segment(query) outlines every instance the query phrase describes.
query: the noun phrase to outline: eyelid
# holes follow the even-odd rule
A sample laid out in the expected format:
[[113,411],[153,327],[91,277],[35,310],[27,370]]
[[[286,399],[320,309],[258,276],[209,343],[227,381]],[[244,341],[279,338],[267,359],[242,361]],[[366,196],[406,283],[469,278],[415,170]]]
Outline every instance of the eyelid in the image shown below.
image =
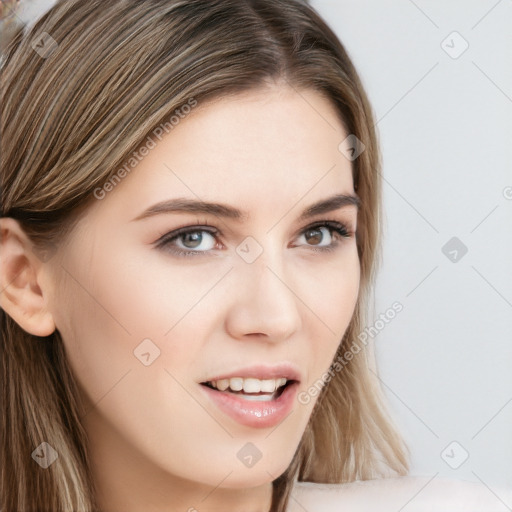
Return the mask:
[[346,230],[349,236],[355,235],[355,231],[352,227],[352,223],[350,222],[343,221],[332,219],[322,219],[322,220],[314,222],[301,229],[298,234],[302,234],[306,230],[321,226],[325,226],[344,227]]
[[206,224],[202,225],[198,224],[199,225],[189,225],[181,227],[171,231],[166,231],[152,244],[155,245],[162,241],[166,239],[170,240],[175,238],[183,234],[197,231],[198,232],[204,231],[216,236],[223,236],[220,230],[214,227],[210,226]]

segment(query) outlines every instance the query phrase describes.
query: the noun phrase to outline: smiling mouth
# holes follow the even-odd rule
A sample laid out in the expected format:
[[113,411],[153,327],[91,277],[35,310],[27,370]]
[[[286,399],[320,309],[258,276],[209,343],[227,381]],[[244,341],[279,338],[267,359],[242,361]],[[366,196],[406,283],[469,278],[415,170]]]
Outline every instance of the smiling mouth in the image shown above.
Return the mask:
[[234,378],[203,382],[201,384],[220,393],[239,396],[237,397],[250,401],[270,401],[277,400],[282,394],[286,388],[297,381],[284,378],[270,379],[263,380],[252,378],[235,377]]

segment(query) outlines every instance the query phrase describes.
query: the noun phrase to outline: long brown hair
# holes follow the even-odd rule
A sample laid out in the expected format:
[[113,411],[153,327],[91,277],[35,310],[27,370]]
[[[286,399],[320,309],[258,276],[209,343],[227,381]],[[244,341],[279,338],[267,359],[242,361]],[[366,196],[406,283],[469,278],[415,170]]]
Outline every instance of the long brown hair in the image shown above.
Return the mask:
[[[0,76],[3,93],[1,173],[2,202],[1,216],[16,218],[35,245],[42,250],[61,241],[92,202],[95,191],[106,183],[154,128],[165,122],[193,97],[198,103],[281,81],[296,89],[315,89],[331,101],[347,131],[365,143],[365,150],[352,162],[354,186],[361,201],[356,237],[361,269],[361,285],[355,312],[336,354],[340,357],[366,326],[369,300],[380,253],[381,215],[380,158],[372,111],[360,80],[342,44],[311,6],[297,0],[90,0],[61,0],[28,31],[19,32],[5,53]],[[28,334],[4,312],[0,311],[1,349],[1,510],[8,511],[94,512],[97,508],[89,465],[86,434],[81,423],[82,406],[75,380],[66,359],[59,330],[44,339]],[[289,468],[273,482],[272,512],[285,511],[294,481],[338,483],[408,472],[407,450],[383,404],[383,397],[371,369],[373,354],[369,349],[334,374],[323,389]],[[60,458],[46,470],[41,470],[29,455],[44,441],[57,448]]]

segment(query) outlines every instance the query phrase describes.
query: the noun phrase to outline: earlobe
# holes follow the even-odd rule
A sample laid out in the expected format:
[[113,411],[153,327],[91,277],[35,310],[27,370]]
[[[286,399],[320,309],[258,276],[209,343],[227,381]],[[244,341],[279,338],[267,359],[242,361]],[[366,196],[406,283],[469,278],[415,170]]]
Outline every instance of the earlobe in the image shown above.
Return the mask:
[[32,249],[32,244],[20,225],[15,219],[4,217],[0,219],[0,306],[22,329],[31,334],[42,337],[52,334],[55,328],[53,316],[46,306],[44,292],[38,281],[44,264],[35,254]]

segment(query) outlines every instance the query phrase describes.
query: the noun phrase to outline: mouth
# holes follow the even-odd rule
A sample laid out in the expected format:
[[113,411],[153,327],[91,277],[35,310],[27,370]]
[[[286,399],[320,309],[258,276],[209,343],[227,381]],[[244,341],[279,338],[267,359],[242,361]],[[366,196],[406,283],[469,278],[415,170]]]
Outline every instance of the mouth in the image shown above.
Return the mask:
[[273,367],[262,365],[236,370],[229,374],[219,375],[199,383],[210,403],[223,413],[242,425],[253,428],[265,428],[274,427],[285,419],[293,410],[302,375],[296,367],[288,363],[284,363]]
[[202,382],[202,385],[219,392],[231,394],[248,401],[259,401],[263,402],[277,400],[283,393],[287,387],[299,381],[292,379],[288,380],[285,376],[274,379],[264,379],[237,377],[227,379],[224,379]]

